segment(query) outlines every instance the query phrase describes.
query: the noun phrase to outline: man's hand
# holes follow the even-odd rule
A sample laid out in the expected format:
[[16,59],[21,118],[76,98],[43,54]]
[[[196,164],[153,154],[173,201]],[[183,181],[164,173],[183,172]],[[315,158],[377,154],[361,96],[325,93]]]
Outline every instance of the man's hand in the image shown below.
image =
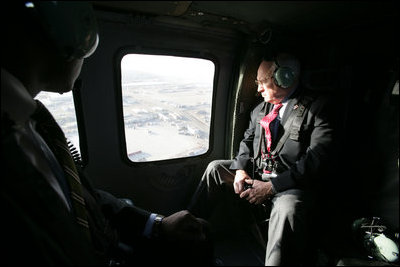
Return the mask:
[[250,203],[255,204],[260,204],[262,203],[269,198],[274,195],[271,182],[266,182],[257,180],[247,179],[246,178],[245,182],[252,185],[252,187],[242,192],[240,195],[241,198],[246,198]]
[[197,218],[190,213],[190,212],[186,210],[182,210],[164,218],[161,224],[161,236],[167,239],[174,240],[200,241],[205,240],[205,232],[207,226],[208,228],[208,223],[204,220],[200,218]]
[[251,178],[247,173],[246,171],[242,170],[236,170],[236,173],[234,181],[234,190],[236,194],[239,194],[243,192],[244,190],[244,181],[247,179],[251,179]]

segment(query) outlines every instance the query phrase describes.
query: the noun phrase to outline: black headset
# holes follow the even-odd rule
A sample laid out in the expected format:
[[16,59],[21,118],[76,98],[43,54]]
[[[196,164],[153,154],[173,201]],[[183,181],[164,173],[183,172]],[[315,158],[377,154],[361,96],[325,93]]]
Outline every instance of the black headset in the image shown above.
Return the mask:
[[24,2],[25,10],[35,17],[44,30],[45,34],[54,44],[66,59],[69,60],[76,58],[85,58],[91,55],[97,47],[99,41],[97,23],[92,7],[88,2],[70,1],[36,1],[32,2]]
[[278,87],[285,88],[285,89],[289,88],[294,84],[295,80],[295,74],[293,70],[290,66],[283,66],[279,64],[279,60],[278,57],[275,57],[274,60],[276,66],[275,70],[273,74],[273,78],[274,82]]
[[275,69],[272,78],[276,86],[286,89],[292,87],[295,81],[295,73],[293,69],[293,66],[287,65],[283,65],[279,60],[279,55],[282,54],[275,49],[268,48],[270,49],[265,49],[262,55],[262,60],[265,61],[273,61],[275,65]]

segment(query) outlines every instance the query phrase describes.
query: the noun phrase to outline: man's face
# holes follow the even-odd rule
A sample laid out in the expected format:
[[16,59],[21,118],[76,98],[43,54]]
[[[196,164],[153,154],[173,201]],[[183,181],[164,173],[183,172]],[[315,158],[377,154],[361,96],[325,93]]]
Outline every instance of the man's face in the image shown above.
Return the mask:
[[81,71],[82,66],[84,59],[74,59],[66,62],[63,58],[55,57],[54,56],[52,64],[48,65],[52,67],[47,71],[47,78],[46,88],[43,88],[44,91],[49,91],[53,92],[64,93],[68,92],[72,90],[75,82],[79,75]]
[[257,76],[257,82],[258,86],[257,91],[261,94],[264,99],[264,101],[273,104],[278,104],[289,94],[290,90],[289,88],[285,89],[277,86],[273,80],[273,74],[275,70],[276,66],[273,61],[262,61],[258,69]]

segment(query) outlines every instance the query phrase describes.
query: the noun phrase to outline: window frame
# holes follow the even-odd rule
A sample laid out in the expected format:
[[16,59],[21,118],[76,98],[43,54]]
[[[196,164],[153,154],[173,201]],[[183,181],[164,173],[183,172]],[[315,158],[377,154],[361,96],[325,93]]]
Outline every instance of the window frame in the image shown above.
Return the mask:
[[[162,49],[137,47],[128,47],[120,49],[115,55],[114,60],[115,69],[117,73],[116,78],[116,86],[117,90],[116,94],[117,118],[121,159],[127,164],[131,166],[139,166],[163,163],[170,164],[168,163],[181,162],[187,160],[208,157],[212,152],[214,148],[214,118],[218,75],[219,71],[219,64],[215,57],[208,53]],[[134,54],[158,56],[165,56],[182,57],[209,60],[214,64],[214,72],[211,107],[210,114],[210,120],[208,146],[208,150],[204,153],[199,155],[162,159],[147,161],[133,161],[129,159],[126,140],[125,123],[123,109],[122,80],[121,62],[124,56],[129,55],[130,54]]]
[[[85,123],[82,100],[81,95],[82,83],[82,79],[78,78],[72,91],[73,101],[75,109],[75,113],[77,122],[79,141],[80,154],[82,162],[82,167],[85,167],[88,163],[89,161],[88,152],[87,137]],[[78,144],[73,144],[76,145]]]

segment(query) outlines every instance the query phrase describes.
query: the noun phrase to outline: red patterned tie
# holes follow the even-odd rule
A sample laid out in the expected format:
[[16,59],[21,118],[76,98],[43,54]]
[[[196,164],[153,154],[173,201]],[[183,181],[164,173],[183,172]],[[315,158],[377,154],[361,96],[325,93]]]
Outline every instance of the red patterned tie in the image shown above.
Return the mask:
[[269,127],[271,122],[278,116],[279,110],[282,106],[282,103],[278,103],[280,104],[275,105],[270,113],[265,116],[260,122],[261,126],[265,129],[265,133],[267,148],[268,154],[269,154],[271,147],[272,140],[271,136],[271,132]]

